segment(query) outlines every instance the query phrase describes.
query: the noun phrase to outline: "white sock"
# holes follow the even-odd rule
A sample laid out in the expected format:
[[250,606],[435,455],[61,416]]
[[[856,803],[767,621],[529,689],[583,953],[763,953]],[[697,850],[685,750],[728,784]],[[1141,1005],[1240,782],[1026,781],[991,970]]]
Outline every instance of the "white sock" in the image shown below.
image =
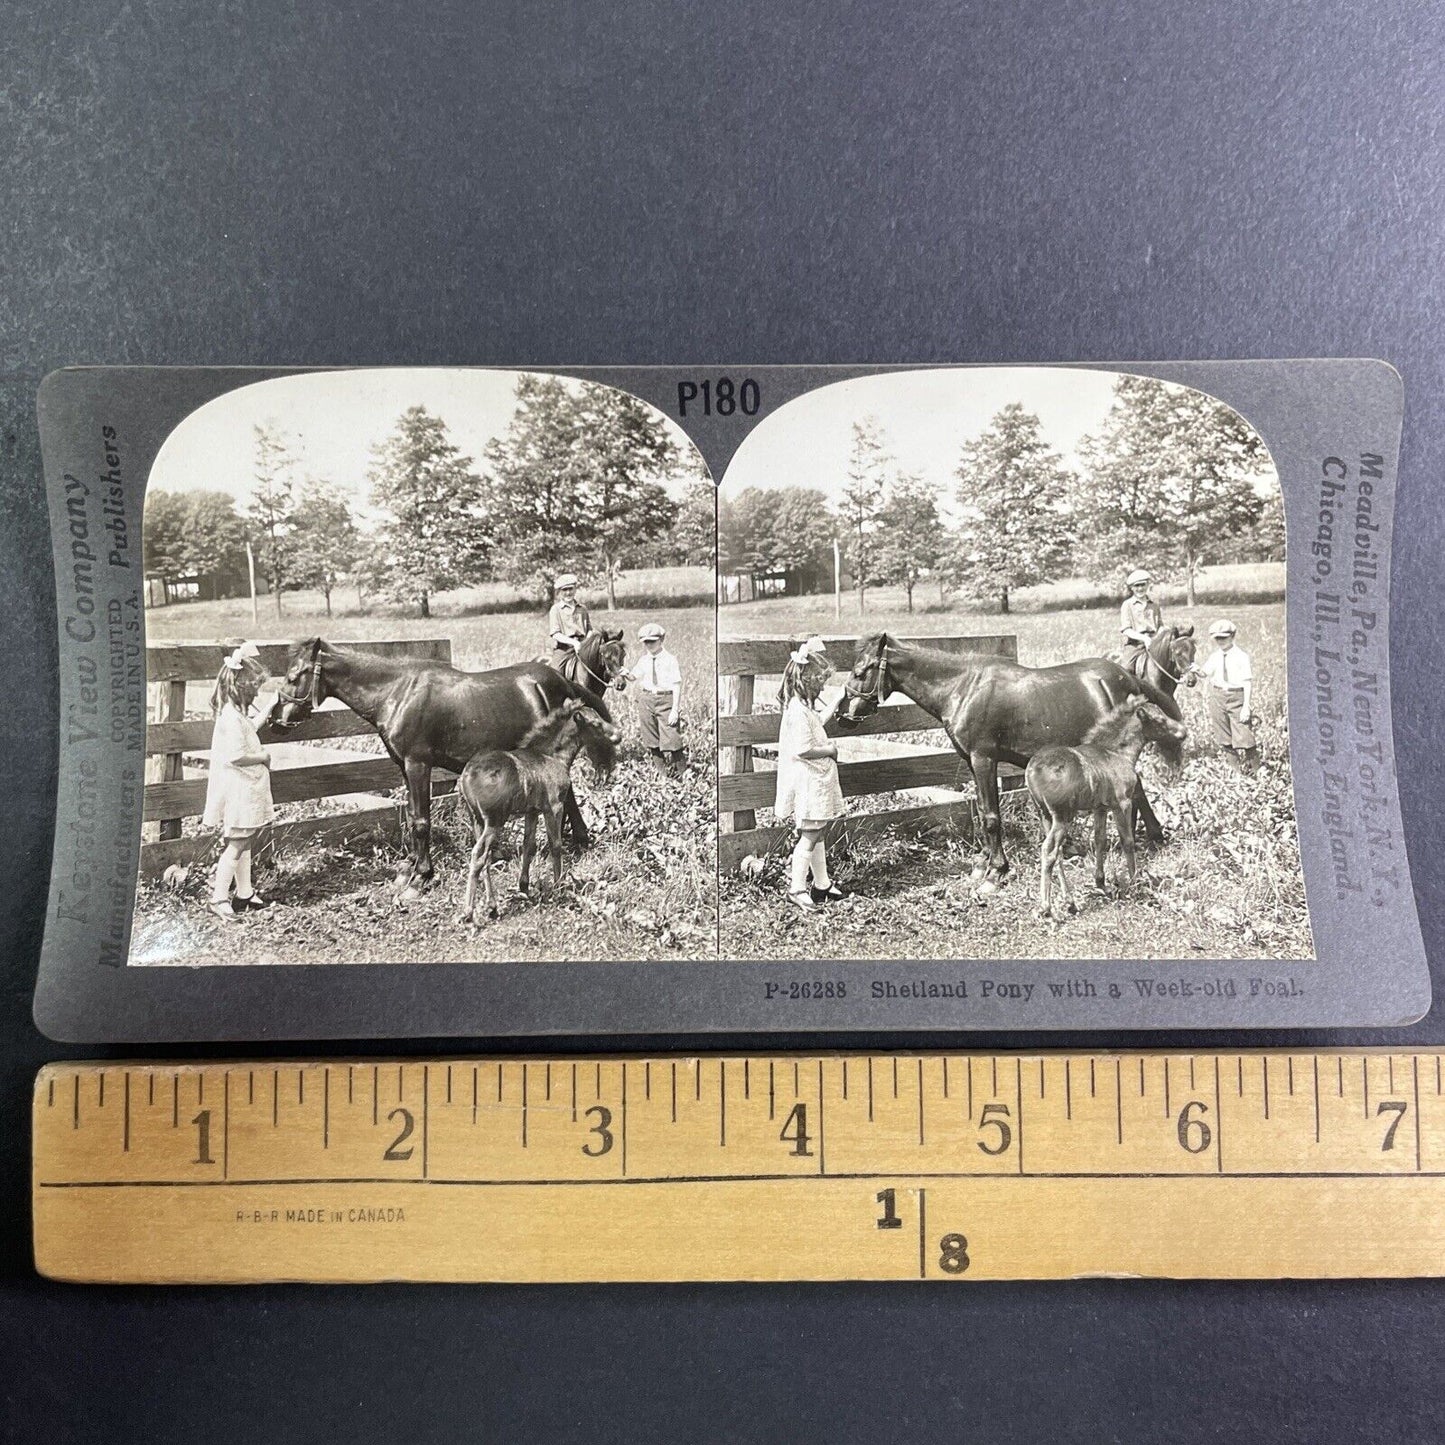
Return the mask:
[[830,878],[827,864],[825,844],[821,835],[813,848],[811,854],[811,863],[814,886],[821,890],[826,890],[830,885]]
[[228,902],[230,887],[236,876],[236,862],[229,847],[224,847],[216,866],[212,895],[212,902]]
[[251,871],[251,848],[246,848],[238,856],[235,867],[236,889],[237,896],[244,899],[252,896],[253,890]]
[[807,887],[807,873],[813,850],[801,836],[791,855],[790,878],[790,891],[796,893],[804,891]]

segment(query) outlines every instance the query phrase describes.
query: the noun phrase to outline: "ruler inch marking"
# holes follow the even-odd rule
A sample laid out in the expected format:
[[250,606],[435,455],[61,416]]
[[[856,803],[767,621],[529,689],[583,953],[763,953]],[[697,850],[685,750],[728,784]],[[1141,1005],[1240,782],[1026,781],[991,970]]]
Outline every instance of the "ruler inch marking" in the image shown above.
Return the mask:
[[1121,1062],[1116,1056],[1116,1145],[1123,1146],[1122,1098],[1122,1081]]
[[122,1151],[126,1153],[130,1152],[130,1072],[127,1068],[123,1074],[123,1130]]
[[1072,1120],[1071,1095],[1071,1059],[1065,1056],[1065,1092],[1066,1120]]
[[1414,1104],[1414,1131],[1415,1135],[1416,1173],[1422,1172],[1422,1147],[1419,1096],[1418,1055],[1412,1055],[1412,1081]]
[[1022,1102],[1022,1059],[1016,1059],[1016,1080],[1017,1132],[1016,1137],[1018,1174],[1024,1175],[1024,1114]]
[[1223,1145],[1224,1127],[1222,1115],[1222,1097],[1220,1075],[1220,1060],[1217,1053],[1214,1058],[1214,1081],[1216,1124],[1215,1136],[1216,1172],[1222,1175],[1224,1171],[1223,1154]]
[[229,1091],[230,1069],[224,1069],[222,1076],[222,1101],[223,1105],[222,1138],[223,1153],[222,1164],[222,1180],[229,1180]]
[[1313,1057],[1313,1099],[1314,1141],[1317,1146],[1321,1143],[1321,1115],[1319,1085],[1319,1058],[1317,1052]]
[[[421,1123],[422,1127],[421,1150],[421,1176],[424,1181],[429,1177],[429,1066],[425,1062],[422,1066],[422,1096]],[[399,1066],[399,1086],[400,1084],[401,1065]]]
[[818,1130],[819,1152],[819,1176],[826,1175],[825,1155],[826,1145],[826,1132],[824,1112],[823,1063],[821,1057],[818,1062]]
[[919,1213],[919,1279],[927,1278],[926,1268],[927,1256],[926,1208],[926,1190],[921,1187],[918,1191]]
[[[921,1054],[917,1060],[918,1110],[918,1141],[919,1147],[923,1147],[925,1142],[924,1096],[923,1060]],[[821,1063],[820,1065],[820,1093],[821,1091]]]
[[330,1111],[329,1102],[329,1066],[323,1069],[323,1149],[329,1149],[329,1126],[330,1122],[329,1115]]

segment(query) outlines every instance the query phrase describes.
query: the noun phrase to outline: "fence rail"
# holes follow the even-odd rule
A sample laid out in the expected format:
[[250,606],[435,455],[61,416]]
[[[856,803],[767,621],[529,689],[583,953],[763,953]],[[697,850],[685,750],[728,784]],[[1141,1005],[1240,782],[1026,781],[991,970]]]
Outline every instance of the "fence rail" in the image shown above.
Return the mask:
[[[217,840],[210,834],[182,837],[184,820],[204,812],[207,779],[184,777],[186,755],[209,752],[213,728],[210,718],[186,718],[188,684],[213,681],[226,650],[222,644],[162,643],[147,645],[147,678],[150,689],[150,709],[146,735],[146,783],[143,800],[144,827],[140,863],[141,876],[156,876],[172,863],[189,861],[209,853]],[[277,769],[272,774],[272,798],[278,804],[356,793],[388,793],[403,781],[395,764],[387,757],[359,756],[353,760]],[[367,812],[275,825],[270,834],[271,842],[296,841],[332,832],[354,834],[362,830],[394,835],[400,826],[395,809],[382,807]],[[345,708],[318,711],[285,733],[285,743],[374,735],[368,722]],[[388,639],[347,643],[356,650],[382,656],[412,656],[450,663],[450,639]],[[286,673],[295,643],[257,643],[264,664],[274,677]],[[433,772],[433,794],[451,792],[456,781],[453,773]]]
[[[718,791],[720,821],[719,864],[725,871],[736,867],[746,855],[767,853],[785,844],[793,831],[789,825],[757,827],[756,810],[771,806],[775,793],[775,774],[754,771],[754,749],[778,743],[781,718],[779,711],[754,712],[758,678],[780,676],[795,642],[784,638],[721,639],[718,646],[719,692],[718,744],[721,750]],[[930,751],[839,763],[839,782],[845,798],[930,787],[960,790],[968,774],[962,759],[953,752]],[[945,824],[971,810],[972,802],[953,800],[850,816],[839,821],[832,831],[856,834],[892,828],[918,832]],[[859,725],[844,728],[835,722],[827,730],[830,736],[852,738],[939,729],[938,719],[910,702],[887,702]],[[1017,638],[1012,634],[898,639],[965,656],[979,654],[1017,659]],[[824,637],[831,660],[850,668],[858,645],[857,637]],[[1020,785],[1022,773],[1003,769],[999,783],[1006,790]]]

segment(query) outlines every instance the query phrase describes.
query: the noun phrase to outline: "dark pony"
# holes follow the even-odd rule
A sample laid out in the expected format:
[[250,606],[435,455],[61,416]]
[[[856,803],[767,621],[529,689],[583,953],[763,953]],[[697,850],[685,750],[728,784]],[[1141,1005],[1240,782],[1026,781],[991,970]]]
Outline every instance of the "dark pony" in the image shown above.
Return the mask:
[[477,879],[484,878],[489,918],[498,916],[490,863],[498,840],[508,820],[519,810],[526,810],[518,886],[524,895],[528,890],[530,869],[535,850],[537,820],[540,815],[546,828],[546,846],[551,859],[554,889],[560,884],[562,869],[561,831],[564,799],[570,791],[570,771],[577,755],[591,737],[615,746],[621,736],[616,727],[580,700],[569,699],[534,725],[515,750],[490,749],[476,754],[468,763],[458,781],[458,792],[473,820],[477,835],[470,859],[461,923],[473,922]]
[[[606,702],[606,693],[625,669],[626,653],[622,629],[593,629],[582,640],[576,650],[565,651],[555,662],[556,669],[584,693],[592,706],[610,721],[611,715]],[[549,653],[547,660],[552,662],[554,655]]]
[[[485,749],[518,747],[536,724],[570,700],[593,705],[590,696],[551,667],[537,661],[471,674],[429,659],[379,655],[313,638],[299,644],[267,722],[274,737],[283,735],[329,698],[336,697],[373,726],[404,777],[408,792],[408,856],[398,870],[398,890],[403,900],[415,898],[433,875],[430,847],[431,773],[437,767],[460,773],[475,754]],[[598,772],[610,772],[617,758],[616,740],[596,731],[587,733],[583,745]],[[562,803],[568,827],[577,846],[586,846],[589,832],[569,786]]]
[[[999,807],[998,767],[1003,761],[1022,767],[1043,747],[1081,743],[1093,726],[1132,695],[1139,694],[1176,722],[1183,716],[1176,700],[1105,658],[1090,658],[1050,667],[1030,668],[996,655],[954,653],[900,641],[880,632],[860,639],[838,721],[845,726],[868,717],[892,692],[901,692],[939,720],[957,751],[967,760],[975,786],[983,851],[973,871],[991,888],[1008,872]],[[1163,831],[1137,779],[1133,803],[1151,841],[1163,841]],[[1179,740],[1160,744],[1167,761],[1177,766],[1183,756]]]
[[1047,827],[1041,850],[1039,914],[1052,917],[1052,883],[1056,871],[1070,913],[1077,911],[1062,861],[1062,850],[1075,816],[1091,811],[1094,822],[1095,884],[1104,889],[1108,817],[1113,816],[1124,855],[1128,884],[1136,873],[1133,811],[1138,782],[1137,763],[1143,748],[1150,743],[1178,743],[1185,735],[1184,726],[1136,693],[1092,726],[1081,744],[1044,748],[1028,761],[1024,780]]
[[1181,627],[1172,624],[1159,629],[1149,641],[1145,654],[1143,680],[1172,699],[1179,685],[1193,687],[1197,680],[1190,670],[1196,658],[1195,626]]

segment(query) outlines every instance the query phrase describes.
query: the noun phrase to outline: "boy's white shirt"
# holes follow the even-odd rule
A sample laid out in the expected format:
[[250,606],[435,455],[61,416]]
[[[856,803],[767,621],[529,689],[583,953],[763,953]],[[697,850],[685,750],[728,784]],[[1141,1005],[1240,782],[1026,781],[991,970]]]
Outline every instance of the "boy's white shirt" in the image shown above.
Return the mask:
[[664,647],[655,654],[645,652],[628,672],[628,676],[638,683],[649,682],[652,674],[651,665],[655,659],[658,665],[656,686],[659,691],[672,690],[676,692],[682,685],[681,668],[676,656]]

